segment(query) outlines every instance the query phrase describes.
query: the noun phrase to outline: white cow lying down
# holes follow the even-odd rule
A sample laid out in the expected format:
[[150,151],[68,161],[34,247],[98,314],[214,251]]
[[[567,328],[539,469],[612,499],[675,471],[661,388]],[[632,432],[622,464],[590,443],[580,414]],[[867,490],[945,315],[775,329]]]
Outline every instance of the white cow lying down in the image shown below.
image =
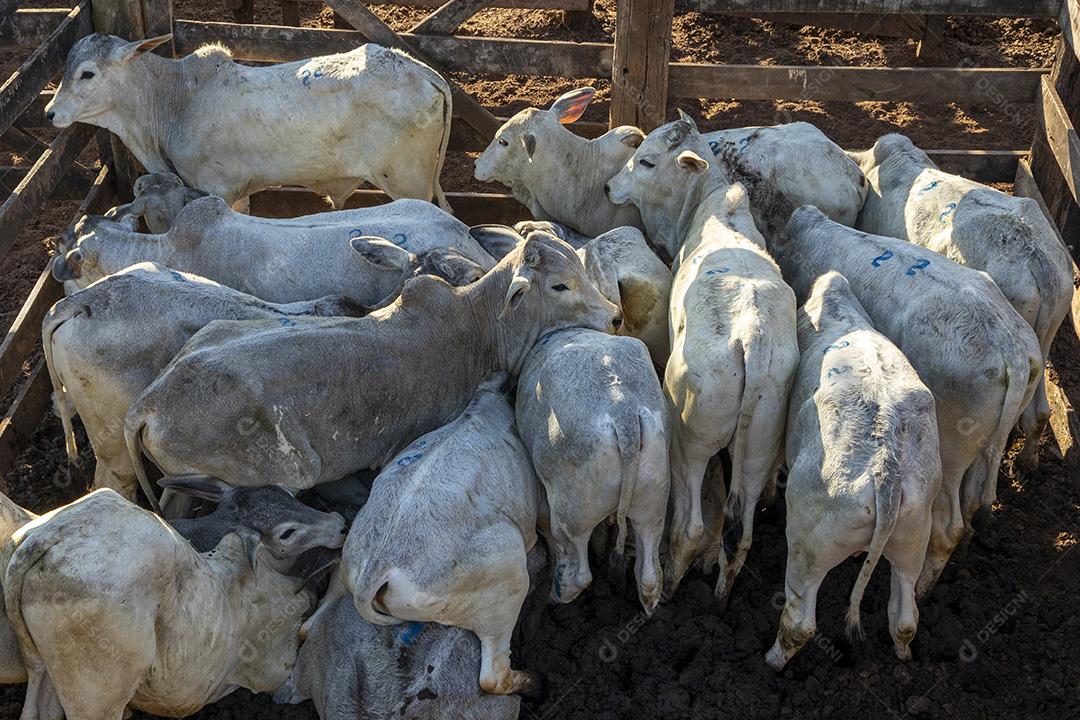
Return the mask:
[[[645,136],[639,129],[627,126],[612,129],[598,139],[584,139],[562,126],[578,119],[594,95],[593,88],[582,88],[562,95],[547,109],[530,108],[520,111],[504,124],[475,163],[475,177],[481,181],[495,180],[509,187],[537,220],[557,221],[590,238],[625,224],[644,229],[639,212],[631,205],[613,204],[604,186],[630,158]],[[718,163],[732,179],[740,181],[747,187],[761,232],[770,234],[762,218],[770,192],[780,192],[790,207],[785,214],[769,212],[768,225],[781,230],[791,210],[803,204],[815,204],[832,219],[847,225],[853,225],[867,193],[867,184],[857,164],[816,127],[804,121],[776,126],[735,128],[702,135],[710,151],[705,157]],[[658,238],[651,227],[649,240],[673,258],[679,246],[673,230]]]
[[175,172],[189,187],[222,197],[231,204],[269,186],[301,185],[327,195],[337,208],[365,179],[394,198],[433,200],[448,209],[439,181],[449,135],[452,112],[450,88],[437,71],[401,52],[368,42],[350,52],[261,67],[239,65],[222,45],[208,45],[177,61],[147,52],[170,39],[171,35],[131,42],[96,32],[78,41],[69,53],[61,85],[46,109],[47,117],[57,128],[83,121],[114,132],[150,173]]
[[932,523],[932,504],[942,481],[934,398],[900,350],[876,330],[842,275],[831,271],[818,279],[797,318],[801,359],[792,392],[787,427],[786,450],[789,470],[786,490],[788,555],[785,587],[786,601],[775,643],[766,658],[771,667],[779,670],[816,633],[816,595],[827,572],[853,554],[868,552],[853,590],[848,615],[848,633],[859,631],[859,608],[863,593],[882,554],[891,562],[893,587],[888,609],[890,630],[898,657],[907,661],[918,618],[914,588],[923,564]]
[[354,521],[343,550],[341,577],[363,619],[379,625],[399,624],[404,620],[442,623],[476,632],[481,645],[480,688],[494,694],[533,693],[538,690],[538,678],[532,673],[510,669],[510,639],[530,585],[526,556],[536,543],[537,484],[530,458],[515,430],[513,411],[504,394],[498,391],[498,376],[482,385],[464,412],[452,422],[417,439],[392,459],[378,476],[368,500]]
[[[1044,364],[1060,325],[1068,313],[1073,294],[1071,257],[1036,202],[1030,198],[1016,197],[941,170],[904,135],[892,134],[881,137],[869,151],[852,154],[866,173],[872,189],[857,222],[859,230],[904,239],[938,252],[961,264],[988,273],[1019,314],[1032,326],[1040,342]],[[1041,379],[1035,396],[1020,418],[1026,441],[1017,462],[1027,473],[1037,469],[1039,442],[1051,414],[1045,388],[1045,379]]]

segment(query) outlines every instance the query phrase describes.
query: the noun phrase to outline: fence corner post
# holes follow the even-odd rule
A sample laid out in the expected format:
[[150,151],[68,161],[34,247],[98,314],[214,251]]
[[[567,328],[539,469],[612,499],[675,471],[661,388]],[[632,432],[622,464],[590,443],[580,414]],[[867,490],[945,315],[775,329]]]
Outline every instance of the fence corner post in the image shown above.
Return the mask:
[[664,123],[666,112],[674,0],[618,0],[613,54],[610,126],[635,125],[647,132]]

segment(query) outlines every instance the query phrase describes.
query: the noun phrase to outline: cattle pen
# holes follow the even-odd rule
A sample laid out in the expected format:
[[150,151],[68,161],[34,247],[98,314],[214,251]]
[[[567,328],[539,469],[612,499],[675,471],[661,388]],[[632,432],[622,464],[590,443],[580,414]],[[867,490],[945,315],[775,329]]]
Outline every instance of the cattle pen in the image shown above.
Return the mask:
[[[359,0],[330,0],[338,23],[355,29],[325,29],[187,20],[174,15],[171,0],[84,0],[72,9],[18,8],[18,0],[0,0],[0,43],[40,44],[0,88],[0,141],[36,159],[30,168],[0,168],[8,192],[0,209],[0,255],[7,252],[34,214],[55,192],[86,192],[76,215],[103,211],[115,199],[129,196],[134,173],[132,157],[116,139],[79,123],[62,131],[46,146],[24,129],[45,127],[44,107],[53,94],[45,89],[61,70],[68,50],[79,38],[98,30],[133,39],[173,32],[173,40],[157,52],[180,57],[209,42],[222,42],[239,61],[280,62],[347,50],[367,40],[403,49],[443,72],[612,79],[609,123],[579,122],[570,128],[589,138],[617,125],[632,124],[648,131],[663,122],[669,109],[688,97],[762,100],[958,102],[1021,108],[1032,102],[1040,122],[1030,148],[992,151],[932,149],[928,153],[944,169],[984,182],[1013,183],[1015,193],[1037,199],[1057,225],[1068,247],[1075,248],[1080,235],[1080,142],[1073,124],[1080,121],[1080,1],[1036,0],[1025,4],[993,0],[619,0],[613,43],[493,38],[455,35],[455,29],[485,7],[502,5],[564,11],[568,24],[590,9],[590,0],[452,0],[438,7],[434,0],[414,0],[408,4],[431,6],[431,13],[405,33],[395,32]],[[670,62],[672,16],[676,9],[771,18],[916,38],[919,56],[932,61],[934,44],[944,15],[1017,16],[1059,19],[1062,31],[1053,68],[780,66]],[[0,424],[0,476],[7,472],[48,406],[49,376],[37,348],[41,318],[63,292],[45,267],[0,344],[0,395],[9,401]],[[450,150],[478,151],[490,141],[504,118],[496,117],[451,80],[455,111]],[[448,200],[465,222],[510,222],[527,217],[527,211],[507,193],[452,192]],[[280,188],[259,193],[251,199],[253,215],[292,216],[325,210],[322,198],[301,189]],[[1073,454],[1069,428],[1073,421],[1068,400],[1057,390],[1054,428],[1061,448]],[[94,174],[76,160],[97,132],[102,168]],[[357,190],[349,201],[353,208],[387,201],[377,190]],[[296,0],[282,0],[282,23],[297,23]],[[251,18],[243,2],[232,7],[238,19]]]

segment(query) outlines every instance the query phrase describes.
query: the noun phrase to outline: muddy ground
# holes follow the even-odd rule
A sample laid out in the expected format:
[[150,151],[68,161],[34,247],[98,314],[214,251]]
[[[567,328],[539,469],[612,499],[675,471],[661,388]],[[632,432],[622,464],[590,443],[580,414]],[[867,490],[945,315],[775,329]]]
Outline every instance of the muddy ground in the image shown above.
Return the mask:
[[[883,560],[863,601],[866,641],[853,644],[844,639],[842,617],[860,560],[850,560],[828,577],[819,596],[818,635],[779,676],[764,667],[763,654],[773,640],[782,597],[785,552],[783,501],[761,515],[749,561],[723,614],[712,599],[714,578],[692,573],[672,601],[645,620],[634,596],[617,594],[598,570],[595,585],[573,604],[548,607],[535,642],[514,656],[514,663],[543,672],[549,682],[548,698],[523,704],[523,718],[593,719],[802,717],[947,717],[956,720],[996,717],[1072,718],[1080,716],[1080,677],[1074,647],[1080,635],[1075,599],[1080,596],[1080,553],[1073,552],[1080,534],[1080,495],[1060,460],[1044,451],[1044,466],[1033,478],[1013,477],[1007,461],[1000,479],[999,501],[990,527],[976,536],[964,558],[955,561],[924,604],[912,663],[895,661],[887,631],[888,565]],[[866,146],[882,133],[901,130],[927,148],[1019,149],[1028,147],[1035,127],[1033,107],[925,106],[902,103],[850,103],[701,101],[682,104],[709,128],[800,120],[812,121],[844,146]],[[685,61],[779,64],[918,65],[912,41],[866,37],[842,31],[686,13],[675,17],[672,58]],[[931,64],[1036,67],[1051,63],[1056,35],[1053,23],[1024,20],[951,19]],[[59,423],[51,417],[42,424],[8,481],[13,498],[41,512],[78,496],[82,489],[65,485]],[[464,34],[610,42],[615,0],[599,0],[584,30],[567,30],[559,12],[486,9],[462,28]],[[61,230],[78,203],[63,201],[47,205],[0,265],[0,324],[9,323],[47,258],[47,237]],[[582,82],[551,78],[456,78],[497,114],[507,115],[530,105],[542,105]],[[267,698],[240,691],[195,716],[215,720],[315,718],[312,706],[273,706]],[[1080,345],[1069,326],[1061,330],[1053,356],[1054,370],[1075,404],[1080,406]],[[471,157],[459,152],[449,160],[443,184],[446,189],[503,190],[471,180]],[[228,19],[219,0],[179,0],[177,17],[211,20]],[[424,11],[384,6],[375,9],[399,31],[419,19]],[[19,716],[22,687],[0,688],[0,719]],[[332,15],[321,3],[302,3],[304,25],[330,26]],[[593,79],[600,91],[585,120],[606,120],[607,81]],[[30,49],[0,49],[0,76],[10,72]],[[279,23],[278,5],[259,0],[257,22]],[[0,164],[21,162],[8,154]]]

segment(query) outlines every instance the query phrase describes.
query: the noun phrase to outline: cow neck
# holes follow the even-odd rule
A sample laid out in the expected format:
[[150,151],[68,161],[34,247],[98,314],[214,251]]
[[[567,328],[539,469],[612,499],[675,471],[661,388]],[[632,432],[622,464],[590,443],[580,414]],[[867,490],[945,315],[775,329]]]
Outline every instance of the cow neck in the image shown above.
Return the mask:
[[[469,306],[473,316],[470,320],[473,326],[483,328],[484,347],[495,351],[479,353],[477,359],[481,366],[477,369],[485,377],[496,371],[508,371],[515,377],[519,372],[528,350],[540,335],[540,329],[536,321],[522,322],[526,308],[520,306],[503,317],[500,317],[506,298],[506,293],[516,270],[509,258],[513,256],[520,257],[518,253],[511,253],[480,281],[468,287]],[[534,278],[534,286],[527,291],[539,294],[540,288],[536,286]]]
[[562,222],[566,219],[590,217],[599,207],[611,204],[604,189],[604,183],[619,169],[610,170],[610,159],[604,151],[602,144],[579,136],[569,131],[564,131],[562,158],[554,163],[545,163],[538,177],[531,177],[527,185],[532,187],[551,188],[555,191],[542,199],[530,192],[530,198],[543,212],[546,216]]
[[[98,228],[95,232],[95,237],[99,243],[97,253],[100,259],[99,263],[110,274],[130,265],[147,260],[147,247],[151,246],[158,252],[166,244],[167,233],[163,234],[141,233],[124,229],[120,231],[124,233],[123,238],[110,237],[111,233],[105,232]],[[155,252],[156,256],[160,257],[163,253]]]
[[710,208],[716,207],[715,203],[706,201],[714,195],[722,198],[731,183],[721,172],[710,168],[706,173],[692,177],[677,213],[674,217],[666,207],[650,211],[642,208],[642,217],[652,242],[664,246],[671,258],[677,258],[682,247],[687,244],[697,245],[697,239],[691,236],[701,226],[697,218],[701,212],[710,212]]
[[121,89],[124,102],[117,103],[111,111],[103,116],[101,125],[118,136],[150,173],[175,172],[172,162],[168,159],[167,152],[175,124],[183,115],[190,94],[186,87],[184,63],[147,53],[129,65],[129,86]]

